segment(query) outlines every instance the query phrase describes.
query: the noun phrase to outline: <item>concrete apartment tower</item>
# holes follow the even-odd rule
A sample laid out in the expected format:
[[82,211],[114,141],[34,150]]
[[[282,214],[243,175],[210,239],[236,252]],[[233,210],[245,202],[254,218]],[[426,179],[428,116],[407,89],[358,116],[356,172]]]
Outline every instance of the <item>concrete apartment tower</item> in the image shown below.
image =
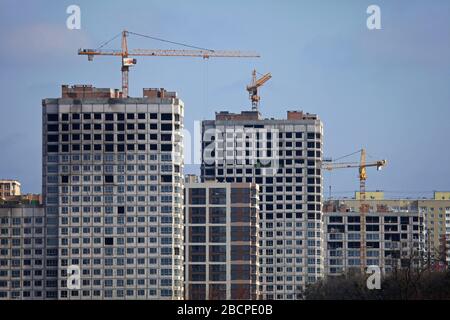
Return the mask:
[[[366,259],[364,266],[378,266],[383,274],[402,268],[410,267],[415,268],[423,266],[425,255],[425,222],[424,215],[418,211],[417,202],[412,201],[403,205],[390,201],[393,205],[380,204],[381,200],[371,200],[372,205],[369,206],[369,212],[365,213]],[[360,253],[361,229],[361,215],[359,211],[359,200],[334,200],[324,202],[324,220],[327,237],[325,245],[326,252],[325,267],[325,273],[330,276],[342,274],[353,270],[359,272],[363,263]]]
[[314,282],[323,275],[323,227],[321,203],[322,199],[322,174],[321,169],[323,138],[323,126],[318,116],[297,111],[289,111],[286,119],[263,119],[258,111],[245,111],[238,114],[224,112],[216,113],[215,120],[202,121],[202,156],[201,175],[202,181],[209,180],[234,183],[255,183],[259,185],[260,220],[260,289],[263,299],[301,299],[301,291],[307,283]]
[[84,85],[71,87],[63,86],[61,99],[43,99],[43,196],[46,209],[48,244],[57,249],[57,255],[48,260],[47,270],[55,271],[57,299],[183,299],[183,180],[183,103],[174,92],[167,92],[163,89],[143,89],[143,98],[123,98],[118,90],[96,88]]
[[185,298],[191,300],[255,300],[259,298],[259,258],[258,254],[259,228],[258,219],[259,214],[257,185],[249,183],[221,183],[209,181],[203,183],[195,182],[187,182],[193,177],[188,177],[185,186]]

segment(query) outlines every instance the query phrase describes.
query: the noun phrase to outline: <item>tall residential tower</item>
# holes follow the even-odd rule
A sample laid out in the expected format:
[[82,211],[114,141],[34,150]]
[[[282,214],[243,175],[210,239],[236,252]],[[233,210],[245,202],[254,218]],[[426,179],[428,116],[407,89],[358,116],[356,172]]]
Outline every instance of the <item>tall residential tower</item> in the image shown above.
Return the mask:
[[48,245],[58,249],[57,256],[48,268],[57,270],[57,298],[62,299],[183,299],[183,180],[183,103],[174,92],[167,92],[163,89],[144,89],[142,98],[123,98],[118,90],[94,88],[84,85],[71,87],[63,86],[61,99],[43,99],[43,195],[46,208]]
[[215,120],[202,121],[202,161],[201,170],[202,180],[215,180],[219,182],[254,183],[259,184],[260,212],[260,289],[263,299],[296,299],[301,297],[301,292],[307,283],[312,283],[322,276],[323,270],[322,199],[322,174],[321,170],[322,152],[323,126],[318,116],[297,111],[289,111],[286,119],[263,119],[258,111],[245,111],[238,114],[223,112],[217,113]]

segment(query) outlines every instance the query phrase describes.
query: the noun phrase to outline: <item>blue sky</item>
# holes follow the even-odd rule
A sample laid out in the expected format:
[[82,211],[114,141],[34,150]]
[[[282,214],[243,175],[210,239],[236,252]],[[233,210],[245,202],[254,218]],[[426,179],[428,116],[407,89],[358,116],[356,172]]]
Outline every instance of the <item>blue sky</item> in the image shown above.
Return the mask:
[[[178,92],[186,107],[185,128],[192,129],[195,120],[211,119],[218,110],[240,111],[250,109],[250,104],[245,88],[254,67],[262,73],[271,72],[273,77],[261,90],[261,111],[265,117],[285,117],[286,110],[298,109],[318,114],[325,124],[325,156],[338,157],[366,147],[372,159],[385,158],[390,162],[383,172],[368,171],[368,189],[385,189],[389,196],[430,195],[431,190],[450,190],[450,150],[448,146],[450,110],[450,1],[400,0],[392,1],[372,0],[236,1],[173,0],[157,1],[26,1],[1,0],[0,5],[0,93],[2,97],[0,105],[0,177],[20,179],[25,192],[41,192],[41,98],[60,96],[60,84],[90,83],[98,87],[120,87],[120,60],[102,56],[91,62],[75,53],[81,47],[96,47],[125,28],[135,32],[214,49],[255,50],[261,54],[261,59],[211,59],[207,61],[191,58],[141,58],[130,74],[130,96],[141,96],[142,87],[164,87]],[[358,188],[357,171],[348,169],[325,173],[325,189],[331,184],[334,196],[347,196]],[[382,30],[369,31],[366,26],[367,8],[371,3],[381,7]],[[65,9],[73,3],[81,7],[81,30],[68,30],[65,23],[68,16]],[[146,39],[130,38],[128,46],[136,48],[179,48]],[[117,49],[121,42],[115,41],[108,47]]]

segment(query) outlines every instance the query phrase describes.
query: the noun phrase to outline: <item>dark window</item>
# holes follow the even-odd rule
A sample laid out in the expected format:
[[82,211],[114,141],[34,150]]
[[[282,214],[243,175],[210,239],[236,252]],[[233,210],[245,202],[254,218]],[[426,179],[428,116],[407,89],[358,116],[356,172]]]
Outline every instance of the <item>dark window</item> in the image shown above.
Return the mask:
[[54,132],[58,132],[58,125],[56,124],[48,124],[47,127],[47,131]]
[[131,120],[135,118],[135,117],[134,113],[127,113],[127,119]]
[[77,141],[81,140],[80,139],[80,134],[72,134],[72,140]]
[[138,130],[145,130],[146,128],[146,127],[145,123],[139,123],[138,126]]
[[101,124],[94,124],[94,130],[101,130],[102,129]]
[[127,151],[131,151],[135,150],[135,145],[133,144],[127,144]]
[[138,150],[141,151],[145,151],[145,144],[139,144],[138,146]]
[[150,113],[150,119],[157,119],[157,113]]
[[60,146],[62,147],[61,151],[64,152],[69,152],[69,145],[68,144],[64,144]]
[[61,177],[61,183],[68,183],[69,181],[69,176],[65,175],[64,175],[62,176]]
[[134,130],[135,127],[133,123],[128,123],[127,126],[127,130]]
[[140,120],[146,119],[145,115],[146,117],[145,113],[138,113],[138,119],[142,119]]
[[152,124],[154,123],[150,124],[150,130],[157,130],[157,124]]
[[157,134],[150,134],[150,140],[157,140],[158,138],[157,139]]
[[84,120],[90,120],[91,118],[91,114],[89,113],[84,113],[83,116]]
[[48,145],[47,148],[47,152],[58,152],[58,145]]
[[113,124],[105,124],[105,131],[113,131],[114,129],[114,128]]
[[48,135],[47,137],[47,141],[50,142],[58,142],[58,135]]
[[172,145],[170,144],[162,144],[161,147],[161,151],[172,151]]
[[118,144],[117,147],[117,151],[120,152],[124,152],[125,150],[125,145],[123,144]]
[[105,144],[105,152],[114,152],[114,145],[112,144]]
[[161,182],[172,182],[172,176],[170,175],[162,175],[161,178]]
[[97,120],[101,120],[102,118],[101,113],[94,113],[94,119]]
[[114,240],[113,239],[115,238],[109,237],[105,238],[105,242],[104,240],[105,245],[112,245],[114,244]]
[[73,123],[72,126],[72,130],[80,130],[80,124],[78,123]]
[[83,124],[83,129],[86,130],[91,130],[91,124]]
[[161,130],[164,131],[171,131],[172,129],[172,125],[170,124],[161,124]]
[[61,120],[64,121],[68,121],[69,119],[69,118],[68,114],[62,114],[61,116]]
[[118,209],[118,213],[120,214],[124,214],[125,212],[125,207],[123,206],[119,206]]
[[172,137],[172,135],[170,134],[161,134],[161,141],[171,141]]
[[80,120],[80,114],[76,113],[73,113],[72,115],[72,119],[75,120]]
[[83,136],[83,140],[91,140],[91,135],[89,134],[84,134]]
[[114,141],[114,135],[112,134],[105,134],[105,141]]
[[124,121],[124,114],[122,113],[118,113],[117,116],[117,120],[120,121]]
[[58,121],[58,114],[47,114],[47,120],[50,121]]
[[125,129],[125,127],[123,123],[119,123],[118,125],[117,123],[117,131],[124,131]]
[[105,183],[114,183],[114,179],[113,175],[105,175]]
[[172,120],[172,114],[170,113],[162,113],[161,116],[161,120],[167,120],[165,121],[169,120]]
[[114,114],[110,113],[106,113],[105,116],[105,121],[113,121],[114,119]]

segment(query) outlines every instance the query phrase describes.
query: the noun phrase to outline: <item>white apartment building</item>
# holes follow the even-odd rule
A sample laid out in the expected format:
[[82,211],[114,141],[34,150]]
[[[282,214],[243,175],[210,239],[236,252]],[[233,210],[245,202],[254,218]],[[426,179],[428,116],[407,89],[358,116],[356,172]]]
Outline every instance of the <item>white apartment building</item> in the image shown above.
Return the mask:
[[71,87],[63,86],[61,99],[43,99],[43,197],[46,208],[48,244],[59,251],[56,259],[47,268],[57,270],[57,299],[183,299],[183,293],[183,133],[184,104],[174,92],[168,92],[163,89],[144,89],[143,98],[123,98],[117,90],[95,88],[84,85]]
[[44,299],[46,296],[46,271],[44,268],[46,256],[45,229],[45,215],[43,206],[13,205],[6,204],[0,206],[0,300],[21,300]]

